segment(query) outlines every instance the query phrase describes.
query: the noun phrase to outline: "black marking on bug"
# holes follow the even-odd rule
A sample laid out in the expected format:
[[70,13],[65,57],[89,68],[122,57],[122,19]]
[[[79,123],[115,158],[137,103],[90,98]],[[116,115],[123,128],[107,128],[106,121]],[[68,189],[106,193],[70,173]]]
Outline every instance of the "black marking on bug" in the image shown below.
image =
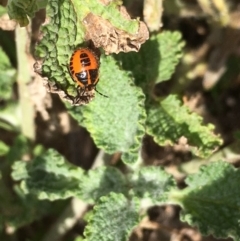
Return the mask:
[[91,83],[95,85],[97,83],[98,79],[98,69],[91,69],[90,71],[89,69],[90,80],[91,78]]
[[80,56],[80,62],[83,67],[90,66],[91,66],[91,62],[89,56],[85,53],[81,53]]

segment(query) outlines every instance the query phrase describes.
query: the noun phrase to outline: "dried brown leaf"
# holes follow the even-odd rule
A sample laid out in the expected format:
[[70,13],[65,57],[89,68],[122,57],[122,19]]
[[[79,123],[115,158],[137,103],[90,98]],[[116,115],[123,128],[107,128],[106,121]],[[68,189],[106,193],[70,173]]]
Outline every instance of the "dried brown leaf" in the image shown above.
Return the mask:
[[[139,21],[139,28],[137,34],[131,34],[119,29],[115,27],[108,21],[99,16],[89,13],[85,18],[83,22],[86,28],[86,40],[91,40],[97,48],[102,47],[105,51],[106,54],[123,52],[138,51],[143,43],[149,38],[149,33],[147,27],[143,22]],[[120,11],[123,17],[124,17],[130,21],[130,17],[126,11],[124,7],[120,7]]]

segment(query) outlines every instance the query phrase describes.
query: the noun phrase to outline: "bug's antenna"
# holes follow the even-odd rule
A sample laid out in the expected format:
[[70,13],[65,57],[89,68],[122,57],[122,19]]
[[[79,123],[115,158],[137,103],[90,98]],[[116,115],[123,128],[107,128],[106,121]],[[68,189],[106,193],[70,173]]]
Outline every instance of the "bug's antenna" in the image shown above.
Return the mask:
[[96,92],[101,95],[105,97],[105,98],[109,98],[109,97],[99,92],[96,88],[95,86],[95,88]]

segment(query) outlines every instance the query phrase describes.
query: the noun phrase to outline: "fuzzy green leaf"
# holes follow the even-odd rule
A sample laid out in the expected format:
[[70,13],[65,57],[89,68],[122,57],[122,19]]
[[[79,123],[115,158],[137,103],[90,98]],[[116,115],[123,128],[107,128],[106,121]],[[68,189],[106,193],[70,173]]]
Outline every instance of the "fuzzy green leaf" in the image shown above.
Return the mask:
[[12,175],[13,179],[17,180],[21,180],[21,187],[25,193],[29,193],[34,194],[40,199],[47,199],[51,200],[60,199],[65,199],[76,194],[79,190],[79,186],[81,178],[83,175],[83,170],[68,163],[64,159],[60,154],[50,148],[47,152],[42,155],[35,158],[30,162],[26,163],[22,161],[15,162],[13,166],[13,170]]
[[13,179],[17,181],[21,181],[21,186],[25,193],[30,193],[35,195],[40,199],[47,199],[52,200],[61,199],[65,199],[71,196],[76,196],[87,202],[94,204],[100,197],[106,195],[112,191],[122,193],[126,193],[126,182],[123,175],[116,169],[112,167],[102,167],[92,170],[90,170],[86,175],[81,168],[72,165],[66,162],[62,156],[55,151],[50,149],[50,150],[34,159],[30,162],[18,161],[14,163],[12,175]]
[[98,94],[92,102],[86,106],[82,107],[83,119],[81,115],[78,118],[79,112],[78,107],[70,107],[69,111],[80,124],[87,128],[94,140],[96,145],[107,153],[122,152],[123,154],[122,159],[127,163],[133,163],[137,161],[138,152],[140,148],[142,138],[145,133],[144,125],[146,116],[144,106],[144,96],[140,88],[134,86],[131,79],[125,71],[120,70],[113,58],[109,56],[101,59],[101,65],[100,80],[97,89],[102,93],[108,95],[108,99]]
[[174,72],[175,68],[183,54],[182,50],[185,44],[182,40],[182,36],[181,36],[180,32],[174,31],[175,32],[166,31],[159,35],[159,38],[156,37],[156,39],[159,43],[160,51],[160,63],[158,71],[159,75],[157,79],[156,78],[156,83],[158,83],[170,79],[172,75]]
[[185,106],[181,105],[180,101],[174,95],[170,95],[161,102],[160,106],[149,109],[147,120],[147,132],[154,137],[154,140],[160,145],[164,145],[168,144],[172,145],[177,142],[179,138],[183,136],[187,138],[187,142],[191,149],[194,154],[201,157],[207,157],[213,152],[222,144],[222,140],[217,136],[213,134],[214,125],[210,124],[206,125],[207,126],[202,125],[202,118],[195,113],[190,113],[189,109]]
[[15,80],[15,78],[16,70],[12,68],[11,64],[8,57],[1,47],[0,48],[0,99],[9,100],[12,94],[12,85]]
[[[139,21],[136,19],[132,19],[130,20],[124,17],[118,10],[119,6],[121,6],[121,2],[119,1],[111,1],[108,5],[104,5],[100,3],[97,1],[89,1],[90,3],[88,6],[90,11],[92,12],[96,15],[98,15],[107,20],[110,21],[113,26],[117,28],[132,34],[136,34],[138,30],[139,25],[138,27]],[[86,6],[85,2],[84,5]]]
[[120,14],[118,6],[115,1],[106,6],[99,2],[94,0],[86,1],[82,1],[74,0],[70,1],[58,0],[52,0],[48,2],[47,9],[47,15],[49,19],[49,24],[48,24],[42,28],[43,37],[36,49],[36,55],[44,60],[42,68],[42,76],[47,77],[52,85],[58,86],[59,90],[63,90],[66,94],[72,98],[76,97],[78,94],[77,87],[77,83],[73,82],[66,67],[69,63],[71,54],[80,44],[84,42],[84,32],[85,30],[84,19],[90,12],[110,21],[115,26],[123,30],[136,33],[138,29],[138,20],[127,20],[122,16]]
[[174,72],[175,68],[183,54],[182,50],[184,46],[184,43],[181,39],[181,34],[176,31],[172,32],[168,31],[164,31],[158,35],[154,35],[143,45],[138,53],[133,52],[125,54],[121,53],[115,57],[122,63],[122,67],[127,70],[132,71],[136,82],[138,84],[145,88],[148,83],[157,83],[168,80]]
[[168,193],[171,189],[176,188],[176,184],[172,176],[168,174],[160,167],[146,167],[142,168],[132,176],[131,184],[132,188],[132,194],[140,198],[147,198],[151,199],[152,203],[157,204],[165,202],[168,200]]
[[182,220],[187,222],[191,225],[198,226],[202,234],[207,235],[211,234],[219,238],[223,238],[232,237],[236,240],[240,240],[240,231],[239,227],[240,219],[240,190],[239,186],[240,180],[240,170],[225,162],[215,162],[201,168],[199,173],[189,176],[186,180],[188,187],[184,190],[177,193],[172,193],[171,198],[173,201],[178,203],[183,207]]
[[102,197],[98,203],[94,206],[94,210],[88,221],[89,221],[84,232],[85,237],[87,241],[113,241],[111,240],[118,241],[128,240],[130,233],[134,227],[138,224],[139,220],[139,214],[138,216],[139,208],[139,203],[135,200],[128,201],[122,194],[111,193],[110,195]]
[[[48,2],[46,10],[47,17],[49,18],[49,23],[41,29],[44,37],[36,48],[36,55],[44,60],[42,68],[42,75],[48,77],[49,81],[54,85],[57,85],[63,89],[66,89],[71,87],[70,83],[72,83],[72,88],[75,89],[74,84],[69,75],[66,65],[68,65],[71,53],[73,52],[75,44],[83,42],[83,33],[78,33],[76,26],[79,20],[75,11],[72,1],[56,0],[52,0]],[[83,10],[78,12],[82,13]]]
[[8,12],[10,19],[15,19],[20,25],[22,27],[27,26],[29,22],[28,17],[32,18],[38,10],[45,7],[47,3],[47,0],[42,1],[32,0],[11,0],[9,1],[8,2]]
[[106,195],[111,192],[120,193],[126,193],[126,182],[124,177],[121,172],[117,169],[113,167],[102,167],[92,170],[91,170],[81,179],[81,183],[80,188],[81,188],[79,196],[81,197],[81,199],[89,203],[93,204],[101,197]]
[[[48,77],[51,84],[59,86],[61,89],[65,89],[72,88],[77,93],[75,85],[71,79],[68,72],[67,67],[70,57],[76,45],[83,41],[83,32],[78,33],[78,29],[76,27],[80,20],[79,20],[73,5],[73,1],[55,0],[49,1],[46,9],[46,13],[49,19],[49,23],[41,29],[44,37],[36,48],[36,55],[41,58],[43,58],[42,75]],[[78,13],[80,14],[85,10],[83,9]]]

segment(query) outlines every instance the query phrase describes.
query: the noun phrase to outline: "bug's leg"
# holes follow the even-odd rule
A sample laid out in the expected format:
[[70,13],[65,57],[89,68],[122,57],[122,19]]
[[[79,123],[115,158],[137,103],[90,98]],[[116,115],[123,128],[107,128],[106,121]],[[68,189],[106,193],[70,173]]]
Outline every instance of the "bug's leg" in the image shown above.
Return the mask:
[[78,103],[83,99],[83,95],[84,91],[79,85],[77,88],[77,95],[74,99],[73,104],[74,105]]
[[83,88],[79,86],[77,88],[79,97],[80,96],[84,96],[84,95],[86,92],[86,87]]
[[99,94],[107,98],[110,98],[108,96],[103,94],[97,90],[96,85],[95,87],[95,91]]

